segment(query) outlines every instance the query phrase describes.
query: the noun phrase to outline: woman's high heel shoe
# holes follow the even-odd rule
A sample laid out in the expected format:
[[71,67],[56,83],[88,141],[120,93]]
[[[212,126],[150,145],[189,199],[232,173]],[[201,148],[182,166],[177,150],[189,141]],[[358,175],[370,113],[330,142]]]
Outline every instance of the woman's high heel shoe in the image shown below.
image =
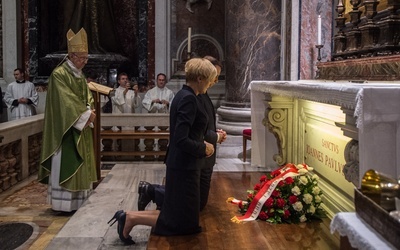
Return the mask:
[[119,235],[120,240],[126,244],[127,245],[131,245],[136,243],[133,241],[131,236],[128,236],[126,239],[123,234],[123,230],[125,225],[126,219],[126,214],[127,213],[123,212],[119,214],[118,215],[118,222],[117,231]]
[[108,222],[109,225],[110,223],[110,227],[117,221],[120,215],[121,214],[125,211],[122,210],[118,210],[114,215]]

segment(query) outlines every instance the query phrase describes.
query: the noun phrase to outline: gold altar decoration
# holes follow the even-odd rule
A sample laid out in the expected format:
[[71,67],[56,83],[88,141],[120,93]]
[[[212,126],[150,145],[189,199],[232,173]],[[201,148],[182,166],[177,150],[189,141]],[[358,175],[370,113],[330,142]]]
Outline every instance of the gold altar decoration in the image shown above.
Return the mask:
[[388,211],[395,210],[395,197],[400,198],[400,188],[399,181],[391,177],[384,174],[371,169],[366,172],[363,177],[361,185],[361,192],[367,196],[383,208]]
[[371,169],[364,174],[361,185],[361,190],[355,188],[355,194],[354,198],[356,213],[370,226],[397,249],[400,249],[400,223],[398,219],[390,215],[389,211],[395,210],[395,198],[399,196],[399,183],[397,179]]

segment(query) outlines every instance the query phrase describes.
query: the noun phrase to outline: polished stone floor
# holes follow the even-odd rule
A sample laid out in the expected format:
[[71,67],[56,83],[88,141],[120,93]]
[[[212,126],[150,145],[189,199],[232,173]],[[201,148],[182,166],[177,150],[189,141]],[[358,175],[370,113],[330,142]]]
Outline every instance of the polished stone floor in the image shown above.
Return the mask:
[[[0,194],[0,223],[25,222],[34,226],[34,235],[19,249],[142,249],[146,249],[150,231],[149,227],[141,226],[135,227],[131,233],[134,237],[137,244],[133,246],[125,246],[119,241],[115,226],[109,227],[106,223],[117,209],[131,209],[136,210],[137,198],[137,185],[140,180],[144,180],[154,183],[162,183],[165,173],[165,165],[158,162],[152,163],[145,162],[108,163],[102,172],[105,177],[86,204],[74,214],[57,213],[51,210],[50,206],[46,204],[46,186],[37,182],[34,176],[9,190]],[[252,167],[249,162],[243,162],[239,159],[225,158],[218,158],[215,168],[215,172],[264,172],[262,168]],[[112,166],[119,170],[109,172]],[[150,204],[147,209],[153,209],[154,205]]]
[[[0,224],[4,224],[18,222],[23,222],[33,226],[34,232],[29,240],[22,245],[20,249],[44,249],[71,217],[74,214],[66,213],[61,213],[52,211],[50,206],[46,203],[47,186],[37,182],[35,175],[16,185],[4,192],[0,194]],[[155,183],[161,183],[164,175],[164,165],[159,163],[139,162],[130,163],[126,162],[125,163],[107,162],[102,173],[103,177],[110,171],[109,169],[116,164],[129,165],[133,168],[137,168],[139,175],[135,180],[141,179],[151,181]],[[215,171],[258,171],[258,169],[250,166],[250,162],[243,162],[238,159],[220,158],[215,166]],[[134,203],[132,206],[136,206]]]

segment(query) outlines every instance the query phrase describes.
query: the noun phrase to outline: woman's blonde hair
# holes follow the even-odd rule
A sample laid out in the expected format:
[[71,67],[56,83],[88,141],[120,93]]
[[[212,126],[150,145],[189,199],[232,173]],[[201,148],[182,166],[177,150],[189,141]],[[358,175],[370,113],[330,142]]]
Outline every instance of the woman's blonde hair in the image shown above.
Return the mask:
[[209,60],[202,58],[194,58],[189,60],[188,60],[185,65],[186,81],[189,82],[197,82],[197,77],[201,77],[205,79],[209,82],[215,81],[214,80],[217,75],[217,71],[216,68]]

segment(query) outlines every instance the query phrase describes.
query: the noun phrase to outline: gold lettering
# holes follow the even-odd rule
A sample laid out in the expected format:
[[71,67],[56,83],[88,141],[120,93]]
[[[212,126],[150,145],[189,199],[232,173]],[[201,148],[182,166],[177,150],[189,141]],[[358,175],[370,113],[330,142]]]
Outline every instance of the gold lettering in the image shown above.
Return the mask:
[[329,149],[329,150],[338,154],[339,152],[339,146],[336,144],[332,142],[322,139],[322,147]]
[[306,145],[306,154],[316,159],[322,163],[323,163],[324,154],[320,151],[308,145]]
[[339,163],[337,160],[326,155],[325,158],[325,165],[334,171],[338,173],[342,173],[342,172],[344,165],[344,164]]

